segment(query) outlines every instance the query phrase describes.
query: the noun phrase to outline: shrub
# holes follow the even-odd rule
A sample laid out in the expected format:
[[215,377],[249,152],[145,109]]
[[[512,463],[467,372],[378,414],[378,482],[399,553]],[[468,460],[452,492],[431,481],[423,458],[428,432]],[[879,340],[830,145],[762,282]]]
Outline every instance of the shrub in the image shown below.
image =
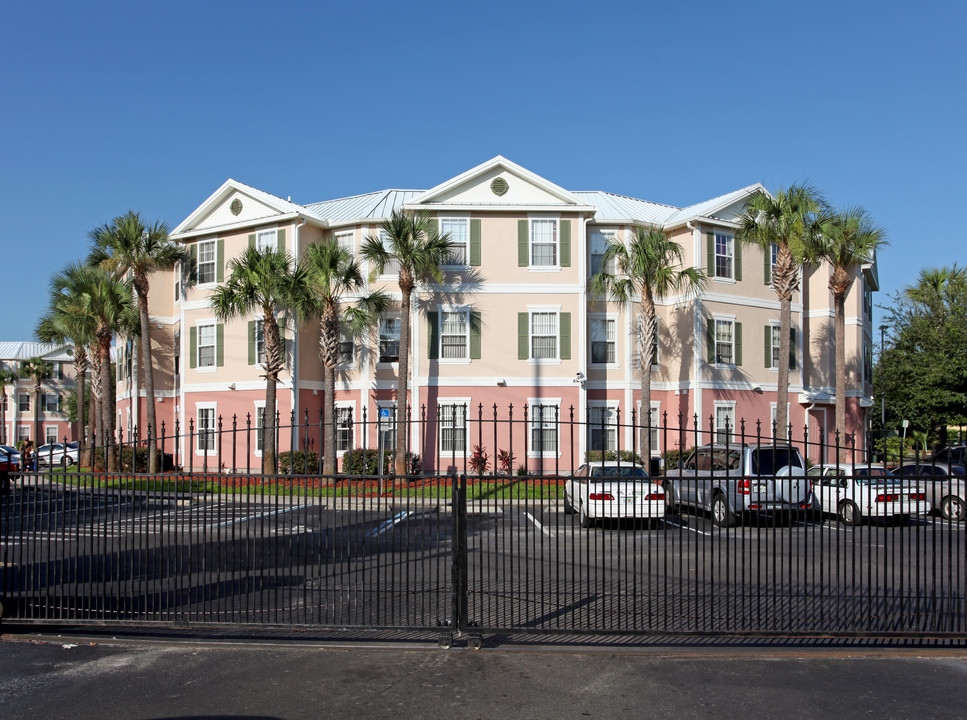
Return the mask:
[[[619,460],[619,453],[610,450],[604,451],[602,456],[602,451],[590,451],[585,453],[585,461],[588,462],[604,460],[607,461]],[[620,450],[620,462],[635,463],[640,465],[644,464],[639,455],[629,450]]]
[[680,461],[681,461],[691,453],[694,448],[689,448],[685,449],[667,450],[663,455],[665,462],[665,468],[677,468]]
[[479,474],[485,473],[490,467],[489,456],[485,448],[475,444],[471,456],[468,461],[470,468],[475,472]]
[[521,477],[529,475],[528,474],[527,468],[523,465],[518,465],[516,471],[516,475]]
[[297,450],[293,452],[289,451],[282,452],[278,456],[278,465],[280,474],[287,474],[291,471],[294,474],[310,474],[312,475],[320,473],[320,454],[314,451]]
[[498,470],[509,475],[512,471],[515,457],[512,452],[505,450],[499,450],[496,458]]
[[[123,447],[121,451],[119,471],[148,472],[148,449],[144,447]],[[175,470],[172,453],[167,453],[162,454],[159,449],[158,453],[160,473]],[[103,447],[94,448],[92,462],[93,468],[99,470],[105,470],[105,451]],[[117,447],[112,447],[111,452],[117,454]]]
[[[379,455],[377,450],[358,447],[347,452],[343,458],[342,470],[345,475],[377,475],[379,471]],[[422,475],[422,465],[420,456],[414,453],[406,452],[407,475]],[[387,449],[384,453],[384,474],[393,474],[395,451]]]

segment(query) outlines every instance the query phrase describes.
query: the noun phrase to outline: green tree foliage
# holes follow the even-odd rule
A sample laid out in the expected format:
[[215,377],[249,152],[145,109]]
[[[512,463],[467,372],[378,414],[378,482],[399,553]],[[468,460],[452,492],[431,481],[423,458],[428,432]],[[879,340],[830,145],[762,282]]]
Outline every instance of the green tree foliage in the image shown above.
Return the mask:
[[874,391],[886,397],[886,430],[897,429],[905,418],[910,421],[911,430],[930,431],[944,444],[947,426],[967,424],[967,274],[967,270],[954,266],[922,271],[917,284],[893,295],[891,307],[887,308],[888,342],[878,361],[874,378]]

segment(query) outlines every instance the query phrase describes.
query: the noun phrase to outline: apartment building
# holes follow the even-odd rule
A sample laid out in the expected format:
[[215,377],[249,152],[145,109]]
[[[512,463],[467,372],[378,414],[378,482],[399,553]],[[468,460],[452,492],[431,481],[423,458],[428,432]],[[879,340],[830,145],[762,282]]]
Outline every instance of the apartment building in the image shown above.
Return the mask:
[[16,445],[20,440],[31,439],[38,446],[48,443],[74,439],[74,427],[67,417],[67,400],[75,385],[75,375],[72,355],[68,346],[32,342],[6,341],[0,343],[0,367],[20,373],[23,362],[31,358],[40,357],[50,365],[50,376],[42,381],[39,411],[40,437],[35,437],[34,380],[29,377],[21,377],[3,387],[4,401],[2,427],[0,431],[0,444]]
[[[768,435],[777,403],[779,303],[770,285],[772,255],[734,241],[734,221],[751,195],[766,190],[757,183],[683,209],[601,191],[569,191],[503,157],[497,157],[427,190],[389,190],[301,205],[229,179],[173,230],[172,238],[189,246],[197,260],[198,284],[187,288],[180,268],[151,279],[151,303],[158,418],[170,436],[175,426],[197,430],[190,450],[198,464],[217,453],[213,430],[259,426],[264,408],[264,379],[260,377],[261,321],[255,317],[221,323],[209,307],[209,294],[226,278],[228,261],[249,246],[284,248],[297,259],[310,243],[337,242],[355,253],[396,208],[427,212],[457,245],[442,283],[420,287],[412,300],[410,406],[419,418],[427,407],[427,422],[411,434],[409,446],[432,468],[432,458],[459,453],[479,440],[454,431],[465,415],[506,418],[513,407],[514,429],[504,423],[485,438],[491,456],[513,443],[517,458],[553,463],[597,448],[632,447],[632,429],[614,425],[641,416],[633,308],[588,296],[587,278],[599,269],[608,237],[625,237],[638,224],[662,227],[685,249],[685,262],[708,273],[708,286],[697,296],[664,297],[659,304],[659,331],[653,350],[651,412],[654,424],[699,421],[703,432],[689,434],[687,443],[707,441],[710,421],[718,434],[742,421]],[[790,424],[815,434],[832,428],[834,403],[833,304],[827,285],[831,268],[822,265],[804,270],[801,291],[794,297],[788,404]],[[344,361],[336,381],[339,453],[360,444],[375,445],[375,431],[364,437],[347,422],[394,415],[400,321],[398,309],[380,318],[377,338],[343,338]],[[874,259],[860,270],[847,299],[848,423],[861,448],[871,399],[872,295],[878,286]],[[277,394],[280,417],[319,420],[324,389],[317,327],[285,318],[286,368]],[[131,372],[118,381],[118,408],[129,433],[146,412]],[[368,283],[401,301],[394,267]],[[602,428],[593,432],[564,432],[556,421],[576,418]],[[651,443],[656,453],[677,447],[678,435],[655,432]],[[318,447],[314,438],[282,435],[279,447]],[[257,468],[261,451],[256,441],[237,464]]]

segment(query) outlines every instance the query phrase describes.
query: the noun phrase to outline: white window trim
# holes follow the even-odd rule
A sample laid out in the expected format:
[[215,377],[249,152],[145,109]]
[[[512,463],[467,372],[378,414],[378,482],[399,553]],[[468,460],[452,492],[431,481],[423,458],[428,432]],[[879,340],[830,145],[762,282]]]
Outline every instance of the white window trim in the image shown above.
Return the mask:
[[[380,327],[377,325],[377,344],[375,349],[376,361],[376,367],[381,369],[388,368],[394,368],[398,367],[399,361],[384,362],[380,359],[379,336]],[[381,324],[383,319],[396,318],[400,320],[400,335],[402,328],[402,314],[399,312],[390,312],[381,314],[379,321]],[[405,351],[402,345],[399,349],[400,354]],[[412,340],[412,332],[411,337]]]
[[[55,393],[43,393],[43,410],[44,414],[51,413],[56,414],[60,414],[60,405],[58,401],[58,395]],[[55,402],[55,409],[50,409],[48,401],[48,398],[53,398]]]
[[[199,279],[196,288],[209,288],[217,285],[217,280],[218,270],[217,265],[218,261],[217,254],[217,239],[203,240],[199,242],[197,248],[198,261],[196,271],[198,274]],[[201,282],[200,277],[200,273],[202,246],[212,245],[212,259],[211,264],[213,269],[211,282]]]
[[[352,342],[353,349],[352,356],[353,358],[351,362],[338,362],[336,367],[345,370],[355,369],[359,363],[359,359],[363,348],[358,344],[357,339],[352,337],[348,330],[340,324],[339,331],[339,341],[340,345],[344,342]],[[350,340],[343,341],[344,333]]]
[[772,361],[770,368],[771,373],[778,374],[779,369],[777,356],[780,354],[778,349],[780,346],[775,343],[775,336],[777,332],[781,330],[781,324],[777,321],[770,321],[770,325],[772,329],[771,345]]
[[[355,231],[351,230],[349,231],[337,231],[333,233],[333,238],[337,245],[337,246],[346,249],[355,258],[356,254],[355,249]],[[349,242],[344,242],[348,239]]]
[[[735,329],[737,320],[735,315],[723,315],[715,314],[712,318],[715,325],[715,342],[713,364],[716,368],[730,368],[737,367],[735,361],[736,350],[735,345]],[[732,329],[730,333],[732,349],[732,363],[722,363],[718,362],[718,345],[717,324],[719,321],[731,323]]]
[[[526,430],[528,434],[527,443],[528,450],[527,457],[536,459],[541,458],[545,459],[562,457],[560,432],[561,408],[561,398],[528,398],[528,422]],[[543,406],[545,414],[542,418],[541,423],[548,421],[546,413],[551,412],[550,422],[554,422],[557,418],[555,429],[557,435],[556,440],[557,451],[550,451],[538,452],[533,449],[532,435],[534,418],[534,410],[535,406]],[[552,410],[557,407],[557,414]]]
[[[399,261],[395,259],[391,259],[385,266],[384,264],[383,272],[378,275],[378,278],[384,280],[399,280],[399,271],[393,272],[387,272],[387,268],[393,264]],[[389,237],[383,230],[379,230],[379,237],[382,245],[386,248],[389,244]]]
[[[471,360],[470,356],[471,314],[471,307],[466,305],[464,306],[441,306],[436,310],[438,327],[437,357],[440,364],[459,365],[466,364],[470,364]],[[464,313],[466,322],[465,349],[465,357],[461,358],[443,358],[443,319],[442,315],[444,312],[453,313]]]
[[261,435],[258,424],[259,411],[264,411],[265,405],[265,400],[254,401],[255,411],[253,415],[253,421],[251,426],[251,430],[254,431],[254,438],[252,444],[252,450],[255,457],[263,457],[263,449],[258,448],[259,439]]
[[[713,275],[712,279],[717,282],[727,283],[732,284],[736,283],[735,277],[736,261],[736,254],[735,249],[737,241],[734,234],[719,230],[713,230],[713,258],[715,261],[715,268],[713,268]],[[717,252],[717,236],[730,237],[732,242],[731,265],[731,274],[727,277],[722,277],[717,275],[717,259],[719,255]]]
[[[260,252],[264,252],[265,249],[274,245],[273,249],[278,250],[279,245],[278,240],[278,228],[265,229],[257,230],[255,234],[255,247]],[[268,239],[270,235],[272,239],[270,246]]]
[[735,442],[737,417],[736,416],[736,401],[726,401],[716,400],[714,403],[714,412],[715,426],[713,432],[713,443],[719,443],[723,442],[720,438],[720,432],[724,432],[724,428],[720,429],[718,425],[718,413],[719,409],[727,409],[731,411],[731,420],[729,430],[728,441],[730,444]]
[[[616,400],[588,400],[589,415],[588,432],[588,452],[594,452],[591,447],[591,432],[595,429],[601,429],[601,424],[595,422],[593,418],[594,414],[593,410],[603,408],[616,413],[615,418],[620,407],[620,401]],[[614,434],[615,447],[614,451],[617,452],[619,445],[619,438],[622,428],[616,424],[605,424],[606,432],[613,430]]]
[[[213,319],[197,320],[195,324],[196,330],[196,345],[195,370],[202,373],[213,373],[217,371],[218,354],[217,333],[217,321]],[[214,340],[211,346],[213,349],[213,361],[211,366],[202,366],[201,361],[201,351],[202,347],[201,338],[201,327],[213,327],[214,336]]]
[[[59,427],[56,425],[45,425],[45,444],[51,445],[49,444],[59,443],[58,433]],[[53,431],[53,435],[51,437],[51,431]]]
[[589,230],[588,246],[589,250],[588,263],[588,271],[589,275],[593,275],[593,258],[596,256],[603,256],[603,253],[594,253],[593,234],[598,233],[605,237],[605,250],[607,250],[609,243],[609,239],[621,240],[621,232],[620,228],[612,227],[605,227],[603,228],[593,228]]
[[[549,216],[543,215],[528,215],[528,270],[532,272],[559,272],[562,268],[560,263],[561,259],[561,249],[560,216],[556,215]],[[533,265],[534,229],[534,225],[535,221],[553,221],[555,228],[555,256],[556,262],[552,265]]]
[[[194,452],[196,456],[217,456],[218,440],[217,422],[218,424],[217,406],[217,402],[198,402],[195,406],[195,423]],[[206,450],[199,449],[200,429],[200,410],[212,410],[213,426],[212,425],[213,444],[213,448]]]
[[[588,346],[589,356],[588,361],[590,366],[599,369],[617,369],[621,367],[619,360],[618,345],[618,313],[588,313],[589,324],[588,331]],[[597,363],[592,360],[591,349],[592,342],[591,335],[591,324],[595,321],[601,320],[606,320],[615,322],[615,361],[612,363]]]
[[451,214],[431,219],[437,223],[437,231],[442,233],[443,221],[459,221],[465,223],[466,229],[466,239],[464,247],[466,262],[462,264],[450,264],[440,265],[441,269],[448,270],[467,270],[470,266],[470,238],[471,230],[470,215]]
[[[657,416],[655,424],[652,426],[655,433],[655,440],[652,444],[651,452],[653,457],[661,455],[662,451],[661,449],[662,433],[661,400],[652,400],[650,404],[652,413]],[[646,424],[642,417],[641,410],[641,399],[636,402],[638,420],[637,421],[639,426]]]
[[[18,393],[17,402],[18,400],[18,412],[30,412],[30,393]],[[26,408],[23,407],[24,403],[22,402],[22,398],[27,398]]]
[[[528,318],[528,364],[536,366],[539,365],[559,365],[563,363],[560,357],[561,344],[560,335],[561,328],[560,323],[560,318],[562,310],[562,306],[558,305],[554,306],[532,306],[527,306]],[[554,358],[536,358],[532,357],[533,349],[533,315],[536,313],[553,313],[557,315],[556,326],[556,349]]]
[[[444,398],[438,398],[437,403],[438,408],[445,406],[463,406],[465,414],[464,441],[464,446],[468,459],[471,455],[470,436],[470,421],[471,403],[472,399],[468,397],[448,397]],[[437,432],[439,452],[441,459],[453,458],[453,450],[443,451],[443,438],[442,434],[445,427],[444,423],[438,412],[438,416],[437,423],[439,427]],[[460,451],[456,452],[457,457],[462,457],[463,453]],[[453,432],[457,432],[456,426]]]
[[[340,410],[348,408],[352,411],[353,423],[352,433],[355,440],[356,436],[356,424],[359,420],[356,411],[356,401],[337,401],[335,404],[336,416],[338,419]],[[345,454],[353,449],[351,446],[349,450],[338,450],[338,428],[336,428],[334,435],[337,457],[343,457]]]

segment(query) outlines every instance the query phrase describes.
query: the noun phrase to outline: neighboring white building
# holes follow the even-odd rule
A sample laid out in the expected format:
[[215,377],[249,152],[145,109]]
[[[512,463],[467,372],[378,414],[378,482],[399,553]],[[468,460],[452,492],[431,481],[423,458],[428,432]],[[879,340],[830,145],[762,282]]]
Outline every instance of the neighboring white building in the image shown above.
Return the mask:
[[34,383],[30,377],[21,377],[16,382],[5,386],[4,391],[6,396],[0,440],[2,444],[15,445],[22,439],[32,439],[37,446],[50,442],[74,439],[74,425],[67,420],[67,397],[75,386],[75,371],[69,346],[32,342],[0,341],[0,367],[19,371],[23,362],[38,356],[50,364],[52,373],[42,383],[39,417],[42,426],[41,437],[34,437]]

